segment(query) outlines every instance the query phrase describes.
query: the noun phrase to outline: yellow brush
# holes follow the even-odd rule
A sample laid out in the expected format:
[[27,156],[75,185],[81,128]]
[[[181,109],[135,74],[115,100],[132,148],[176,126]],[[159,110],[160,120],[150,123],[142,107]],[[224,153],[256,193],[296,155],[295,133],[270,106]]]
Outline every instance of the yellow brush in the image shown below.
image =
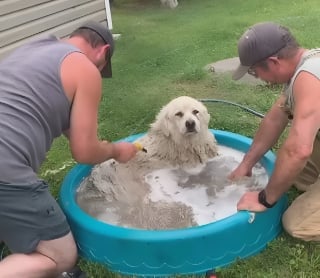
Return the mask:
[[147,150],[140,144],[142,143],[136,142],[133,143],[139,151],[143,151],[143,152],[147,153]]

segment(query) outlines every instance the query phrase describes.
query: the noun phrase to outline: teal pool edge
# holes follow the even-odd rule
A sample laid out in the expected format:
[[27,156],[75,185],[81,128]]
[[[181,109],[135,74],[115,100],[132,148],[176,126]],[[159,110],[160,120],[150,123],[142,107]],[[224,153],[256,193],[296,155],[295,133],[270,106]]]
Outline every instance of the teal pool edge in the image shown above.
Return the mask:
[[[281,216],[287,206],[287,198],[285,194],[275,206],[265,212],[255,214],[245,211],[239,212],[231,216],[213,223],[197,227],[162,231],[151,231],[125,228],[111,225],[102,222],[85,213],[76,203],[75,198],[76,191],[82,180],[91,173],[92,166],[88,165],[77,164],[66,176],[60,189],[60,204],[67,217],[77,242],[80,255],[89,260],[104,264],[111,270],[125,274],[141,276],[161,276],[179,274],[203,273],[208,270],[226,266],[238,259],[245,258],[258,253],[264,249],[269,241],[273,239],[282,231]],[[252,139],[238,134],[219,130],[211,130],[219,144],[244,152],[250,147]],[[270,150],[260,162],[265,168],[269,175],[273,172],[275,156]],[[130,136],[121,140],[131,142],[143,135],[143,133]]]

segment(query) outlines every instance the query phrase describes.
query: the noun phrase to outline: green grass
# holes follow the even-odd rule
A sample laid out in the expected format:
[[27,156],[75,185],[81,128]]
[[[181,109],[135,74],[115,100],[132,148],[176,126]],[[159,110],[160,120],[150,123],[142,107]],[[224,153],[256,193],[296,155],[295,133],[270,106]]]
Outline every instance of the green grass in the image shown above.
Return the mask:
[[[232,81],[229,75],[214,75],[204,70],[205,66],[215,61],[237,56],[236,41],[247,27],[259,21],[276,21],[289,27],[303,46],[310,48],[320,46],[319,28],[320,24],[320,6],[318,0],[302,0],[298,1],[278,0],[253,0],[249,1],[229,0],[181,0],[177,9],[171,10],[161,8],[158,0],[115,0],[112,9],[114,33],[120,33],[121,37],[116,43],[116,49],[113,61],[113,78],[103,82],[103,98],[99,113],[99,137],[112,141],[137,133],[146,131],[161,107],[173,98],[182,95],[187,95],[197,98],[210,98],[223,99],[244,105],[264,114],[276,98],[281,88],[277,86],[250,86]],[[235,278],[246,277],[320,277],[320,246],[316,243],[307,243],[293,239],[283,233],[258,255],[235,263],[218,271],[219,277]],[[211,128],[231,131],[252,137],[259,124],[260,119],[238,108],[218,103],[206,103],[212,118],[210,124]],[[52,193],[57,196],[64,177],[75,163],[71,157],[66,139],[60,138],[55,141],[40,174],[52,185]],[[93,278],[121,276],[111,273],[102,266],[81,260],[81,267]],[[294,190],[289,192],[292,198],[297,194]]]

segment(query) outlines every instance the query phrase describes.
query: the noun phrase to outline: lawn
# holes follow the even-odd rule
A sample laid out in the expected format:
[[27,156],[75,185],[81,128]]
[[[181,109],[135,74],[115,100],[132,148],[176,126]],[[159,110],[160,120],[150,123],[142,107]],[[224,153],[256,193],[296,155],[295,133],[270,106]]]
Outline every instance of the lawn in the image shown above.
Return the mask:
[[[278,95],[281,86],[253,86],[232,81],[230,75],[217,75],[204,70],[205,66],[216,61],[237,56],[236,41],[247,27],[259,21],[274,21],[289,27],[302,45],[307,48],[320,47],[320,36],[318,31],[320,24],[320,6],[318,0],[302,0],[298,1],[278,0],[252,0],[248,1],[230,0],[180,0],[177,8],[173,10],[161,8],[158,0],[114,0],[112,6],[113,32],[122,35],[116,43],[116,48],[113,60],[113,78],[103,82],[103,96],[99,113],[99,137],[112,141],[137,133],[146,131],[161,107],[176,96],[187,95],[197,98],[211,98],[232,101],[264,114]],[[263,252],[253,257],[235,263],[218,271],[218,277],[236,278],[245,277],[320,277],[320,246],[316,243],[294,240],[283,232],[279,237],[272,241]],[[260,122],[259,118],[238,108],[218,103],[206,103],[211,117],[210,128],[225,130],[252,137]],[[75,163],[70,156],[67,141],[62,137],[55,141],[41,170],[41,176],[50,182],[53,195],[58,196],[59,188],[63,178]],[[81,259],[81,267],[93,278],[121,276],[109,272],[103,267]],[[295,196],[296,192],[291,190],[289,196]],[[277,152],[277,145],[273,150]]]

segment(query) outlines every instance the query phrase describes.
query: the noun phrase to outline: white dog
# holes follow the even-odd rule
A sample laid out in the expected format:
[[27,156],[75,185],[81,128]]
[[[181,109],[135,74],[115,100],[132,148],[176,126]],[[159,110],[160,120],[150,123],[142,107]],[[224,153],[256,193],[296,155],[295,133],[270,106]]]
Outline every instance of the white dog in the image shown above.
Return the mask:
[[174,99],[162,108],[148,132],[137,141],[148,151],[146,152],[138,152],[135,158],[124,164],[120,164],[113,160],[109,160],[94,167],[91,174],[79,188],[77,196],[78,202],[82,208],[90,214],[100,219],[105,220],[106,207],[110,206],[122,213],[120,221],[129,226],[150,229],[186,227],[196,225],[191,209],[182,203],[153,202],[148,199],[150,188],[145,181],[146,175],[155,170],[167,168],[176,168],[191,169],[199,165],[205,165],[207,161],[217,155],[217,144],[215,138],[208,128],[210,117],[206,108],[202,103],[191,97],[182,96]]
[[151,158],[164,161],[172,166],[179,166],[194,167],[200,164],[206,163],[209,159],[217,155],[217,144],[213,135],[208,129],[210,117],[206,107],[199,101],[193,98],[186,96],[182,96],[174,99],[162,108],[157,116],[155,121],[146,135],[138,141],[142,144],[147,151],[143,158]]

